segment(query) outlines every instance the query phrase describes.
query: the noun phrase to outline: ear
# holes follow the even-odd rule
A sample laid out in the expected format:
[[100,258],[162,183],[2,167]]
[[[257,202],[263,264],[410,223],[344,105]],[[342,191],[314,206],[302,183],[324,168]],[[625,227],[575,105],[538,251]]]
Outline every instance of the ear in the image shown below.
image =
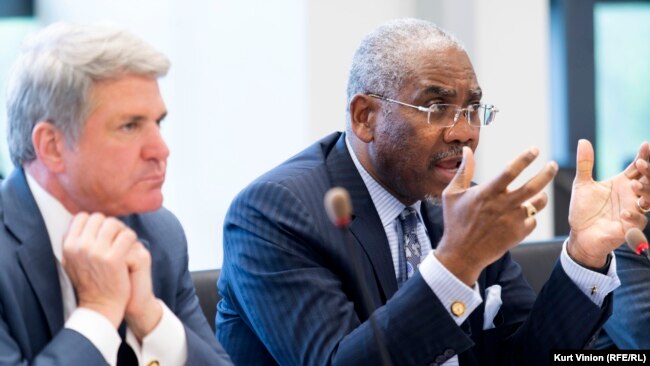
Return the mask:
[[374,98],[364,94],[356,94],[351,99],[349,108],[350,110],[351,128],[353,132],[359,139],[365,143],[370,143],[374,138],[374,131],[376,123],[376,118],[378,114],[378,104]]
[[39,121],[34,128],[32,132],[32,141],[36,155],[36,158],[46,167],[51,171],[58,173],[63,171],[64,167],[64,163],[63,154],[65,146],[65,137],[61,131],[49,121]]

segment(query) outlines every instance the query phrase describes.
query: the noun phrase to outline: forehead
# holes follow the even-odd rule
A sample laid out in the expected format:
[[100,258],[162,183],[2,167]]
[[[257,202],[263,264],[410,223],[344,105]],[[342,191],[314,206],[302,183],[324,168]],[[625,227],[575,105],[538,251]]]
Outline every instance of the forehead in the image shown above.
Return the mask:
[[416,98],[425,94],[438,95],[443,97],[456,98],[480,97],[481,91],[471,62],[465,52],[455,47],[421,50],[414,53],[410,65],[411,66],[400,93],[409,97]]

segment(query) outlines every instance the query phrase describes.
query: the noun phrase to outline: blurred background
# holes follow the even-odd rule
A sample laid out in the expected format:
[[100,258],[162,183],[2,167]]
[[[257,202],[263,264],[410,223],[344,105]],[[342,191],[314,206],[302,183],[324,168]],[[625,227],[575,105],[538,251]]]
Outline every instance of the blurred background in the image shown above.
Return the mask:
[[538,217],[538,226],[527,240],[540,240],[567,234],[568,199],[574,172],[576,139],[587,138],[596,146],[596,175],[600,180],[615,174],[631,161],[641,142],[650,139],[650,1],[556,0],[196,0],[0,0],[0,174],[5,177],[13,170],[6,147],[5,81],[24,35],[60,20],[75,22],[108,21],[127,27],[168,55],[173,63],[169,75],[160,81],[169,112],[162,129],[171,151],[167,179],[164,187],[165,205],[179,217],[188,236],[191,270],[219,268],[222,262],[222,223],[232,198],[254,178],[293,155],[317,139],[344,126],[347,75],[352,55],[363,35],[390,18],[415,17],[430,20],[456,35],[466,45],[484,92],[484,100],[500,108],[496,123],[481,132],[475,181],[484,182],[494,177],[513,157],[530,146],[540,147],[540,157],[512,187],[522,183],[550,160],[556,160],[562,169],[549,190],[550,204]]

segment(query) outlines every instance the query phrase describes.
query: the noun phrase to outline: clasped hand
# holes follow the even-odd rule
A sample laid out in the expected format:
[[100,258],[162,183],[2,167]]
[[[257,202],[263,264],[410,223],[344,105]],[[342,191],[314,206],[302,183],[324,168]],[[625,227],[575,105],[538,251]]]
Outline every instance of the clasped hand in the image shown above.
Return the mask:
[[94,310],[104,316],[117,328],[124,319],[140,341],[156,326],[162,316],[162,308],[153,294],[151,275],[151,257],[149,253],[139,241],[136,234],[119,220],[96,213],[91,214],[79,213],[74,217],[63,243],[63,255],[62,264],[76,291],[78,299],[78,306]]

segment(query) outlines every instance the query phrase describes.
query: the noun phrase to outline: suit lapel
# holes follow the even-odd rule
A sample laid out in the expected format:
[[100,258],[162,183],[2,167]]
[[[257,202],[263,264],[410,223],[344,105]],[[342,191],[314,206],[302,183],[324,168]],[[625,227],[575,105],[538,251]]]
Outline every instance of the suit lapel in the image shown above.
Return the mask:
[[377,279],[386,299],[390,299],[397,290],[397,283],[389,246],[380,218],[364,183],[354,164],[345,144],[345,134],[341,134],[337,142],[329,154],[326,162],[333,186],[344,187],[350,193],[354,212],[354,216],[350,226],[350,231],[360,245],[372,264]]
[[421,207],[421,212],[423,221],[427,230],[428,235],[431,243],[432,248],[435,249],[438,243],[442,238],[444,226],[442,212],[442,207],[439,205],[434,205],[428,202],[423,201]]
[[17,250],[21,266],[45,315],[51,335],[56,334],[63,326],[63,309],[62,298],[55,258],[46,228],[40,212],[28,187],[23,168],[14,170],[8,179],[1,186],[4,225],[17,239],[20,244]]

